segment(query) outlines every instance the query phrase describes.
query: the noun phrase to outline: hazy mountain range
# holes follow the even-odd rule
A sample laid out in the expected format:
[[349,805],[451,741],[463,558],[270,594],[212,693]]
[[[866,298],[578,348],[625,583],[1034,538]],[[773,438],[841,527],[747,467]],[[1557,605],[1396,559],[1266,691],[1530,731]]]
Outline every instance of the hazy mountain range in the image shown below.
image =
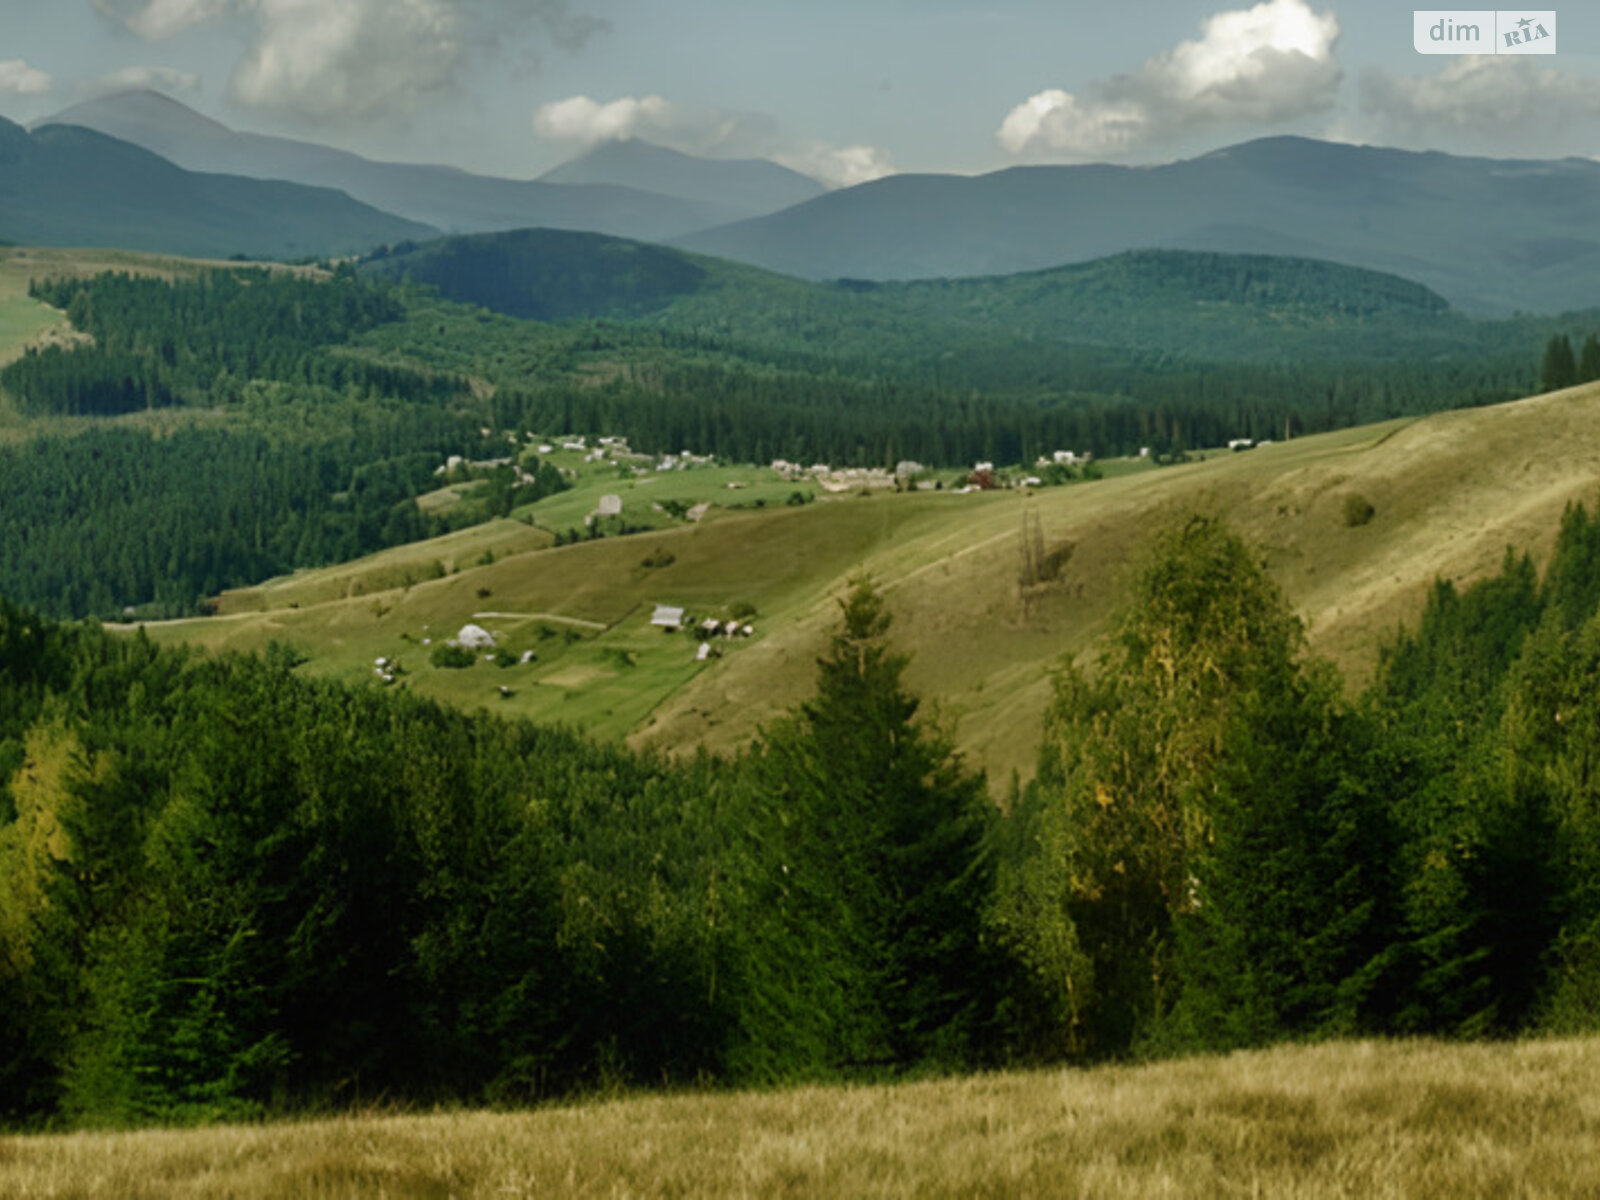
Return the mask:
[[[222,249],[293,254],[356,243],[362,212],[374,233],[364,246],[451,231],[486,232],[534,226],[598,232],[675,246],[811,279],[895,280],[1001,275],[1081,262],[1134,249],[1179,249],[1316,258],[1399,275],[1426,285],[1468,313],[1554,312],[1600,305],[1600,163],[1588,160],[1492,160],[1277,137],[1231,146],[1194,159],[1148,167],[1098,165],[1021,167],[979,176],[899,175],[835,192],[771,162],[698,159],[634,140],[605,144],[536,180],[496,179],[443,167],[380,163],[313,143],[235,132],[162,95],[138,91],[78,105],[36,128],[34,142],[64,154],[70,124],[109,136],[71,141],[80,176],[98,185],[60,188],[29,175],[43,160],[0,181],[0,237],[201,252]],[[336,188],[381,213],[303,195],[253,192],[246,177]],[[164,177],[130,145],[119,151],[109,137],[121,138],[193,172],[226,172],[233,183],[171,169]],[[234,233],[237,214],[256,210],[297,232]],[[323,209],[331,224],[314,238],[302,223]],[[160,178],[173,188],[170,212],[163,211]],[[232,214],[201,212],[208,204],[232,205]],[[138,206],[122,183],[131,170]]]
[[40,124],[78,125],[141,146],[189,170],[289,181],[342,190],[359,201],[445,232],[480,232],[539,226],[588,230],[657,241],[772,211],[821,194],[821,184],[769,162],[720,162],[698,159],[641,143],[614,144],[570,163],[536,182],[483,176],[448,167],[378,162],[315,143],[234,131],[157,92],[135,91],[93,100],[68,109]]
[[900,175],[830,194],[782,212],[680,239],[683,247],[811,278],[901,279],[1012,273],[1097,257],[1133,248],[1169,248],[1314,257],[1398,274],[1425,284],[1467,311],[1504,312],[1518,309],[1550,311],[1600,304],[1600,164],[1589,160],[1527,161],[1469,158],[1279,137],[1240,144],[1194,159],[1149,168],[1101,165],[1022,167],[976,177]]
[[20,244],[114,247],[208,257],[246,256],[289,258],[344,254],[394,240],[434,236],[435,230],[356,202],[343,192],[297,184],[186,171],[146,150],[87,129],[51,124],[31,132],[0,118],[0,239]]
[[720,160],[691,156],[637,139],[622,139],[600,145],[540,177],[541,182],[561,184],[613,184],[674,197],[702,205],[740,211],[740,217],[770,214],[822,195],[828,190],[818,181],[770,161],[758,159]]

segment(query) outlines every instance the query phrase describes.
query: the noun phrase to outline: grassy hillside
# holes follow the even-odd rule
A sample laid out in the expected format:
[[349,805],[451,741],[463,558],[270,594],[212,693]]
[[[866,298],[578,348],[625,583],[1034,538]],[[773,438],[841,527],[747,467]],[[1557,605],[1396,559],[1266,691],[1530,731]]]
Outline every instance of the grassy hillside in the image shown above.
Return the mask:
[[286,1125],[0,1139],[0,1191],[17,1196],[93,1196],[108,1200],[145,1200],[226,1195],[241,1200],[292,1195],[394,1198],[524,1196],[803,1196],[1322,1197],[1591,1196],[1600,1190],[1600,1160],[1592,1153],[1600,1043],[1590,1040],[1508,1044],[1332,1043],[1126,1068],[987,1075],[885,1087],[807,1088],[767,1093],[635,1097],[526,1112],[364,1116]]
[[21,287],[17,286],[17,273],[6,269],[7,265],[5,259],[0,259],[0,367],[20,356],[24,347],[45,331],[60,322],[61,315],[27,296],[25,278],[21,280]]
[[[1033,493],[828,495],[798,508],[777,501],[791,489],[763,471],[679,472],[626,484],[609,471],[544,504],[564,506],[557,530],[608,491],[621,496],[628,519],[658,517],[651,506],[669,498],[715,503],[700,522],[664,521],[660,531],[541,550],[528,527],[514,520],[326,572],[307,572],[221,599],[222,617],[150,627],[157,638],[248,649],[284,639],[307,654],[310,673],[370,681],[373,658],[398,656],[408,673],[398,685],[457,703],[577,723],[603,734],[668,748],[739,746],[762,723],[810,693],[815,659],[847,578],[866,570],[886,588],[899,643],[914,655],[907,682],[956,725],[959,741],[999,787],[1013,770],[1030,773],[1054,662],[1089,650],[1115,606],[1147,532],[1163,515],[1196,506],[1222,514],[1263,550],[1272,572],[1309,623],[1312,646],[1338,663],[1352,685],[1368,678],[1381,641],[1417,614],[1435,577],[1467,581],[1497,569],[1507,544],[1544,554],[1567,502],[1592,499],[1600,473],[1600,387],[1590,386],[1503,405],[1304,438],[1159,471],[1140,471]],[[655,603],[680,604],[716,617],[751,604],[756,637],[727,644],[724,658],[696,663],[690,641],[648,628]],[[422,640],[450,636],[471,619],[498,631],[515,654],[533,649],[537,661],[502,670],[484,662],[461,672],[432,669]],[[1023,589],[1020,583],[1025,513],[1064,564],[1056,581]],[[1346,525],[1345,502],[1363,496],[1376,511],[1367,524]],[[765,491],[726,488],[729,482],[759,484]]]

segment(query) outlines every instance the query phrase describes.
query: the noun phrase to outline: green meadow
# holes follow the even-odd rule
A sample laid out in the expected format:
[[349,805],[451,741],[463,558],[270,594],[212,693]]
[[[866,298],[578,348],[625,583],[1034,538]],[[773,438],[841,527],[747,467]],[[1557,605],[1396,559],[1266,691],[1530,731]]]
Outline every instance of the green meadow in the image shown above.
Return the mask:
[[[375,685],[374,659],[398,658],[405,672],[394,685],[465,706],[575,724],[601,735],[668,750],[731,749],[809,692],[815,659],[846,581],[864,571],[886,590],[900,646],[914,657],[906,679],[1000,789],[1013,771],[1028,776],[1055,663],[1091,652],[1151,526],[1165,514],[1196,506],[1221,514],[1254,544],[1308,625],[1312,648],[1337,663],[1352,688],[1368,680],[1381,642],[1418,613],[1435,578],[1466,582],[1496,570],[1508,544],[1544,554],[1566,503],[1596,498],[1600,449],[1587,434],[1600,415],[1600,388],[1589,386],[1492,407],[1387,422],[1157,469],[1110,462],[1103,480],[979,494],[819,492],[752,465],[637,474],[560,450],[551,459],[579,475],[575,487],[501,521],[325,570],[305,571],[218,598],[218,616],[149,626],[156,639],[247,650],[283,640],[305,656],[305,672]],[[753,607],[754,638],[720,643],[722,657],[697,663],[692,639],[648,627],[655,604],[679,605],[704,618]],[[536,661],[512,667],[433,668],[424,639],[450,638],[468,621],[485,625],[513,655],[532,650]],[[554,534],[581,527],[606,493],[622,498],[624,520],[653,529],[554,547]],[[1058,567],[1053,579],[1024,583],[1024,541],[1040,544]],[[696,523],[655,510],[664,501],[712,505]],[[1353,495],[1373,507],[1369,522],[1347,525],[1344,506]],[[785,502],[798,489],[816,494],[806,505]]]

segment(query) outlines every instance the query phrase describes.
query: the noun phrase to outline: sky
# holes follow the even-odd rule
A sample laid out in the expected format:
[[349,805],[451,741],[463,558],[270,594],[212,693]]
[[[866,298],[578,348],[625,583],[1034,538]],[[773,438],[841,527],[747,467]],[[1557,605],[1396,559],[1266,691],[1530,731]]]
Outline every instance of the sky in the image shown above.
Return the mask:
[[1337,140],[1508,157],[1600,156],[1600,4],[1557,8],[1556,55],[1419,55],[1412,46],[1412,10],[1381,0],[1141,1],[1102,5],[1069,0],[182,0],[0,0],[0,115],[28,124],[99,94],[151,86],[236,129],[304,138],[385,160],[444,163],[503,177],[532,178],[609,137],[635,136],[703,156],[772,158],[840,187],[897,172],[980,172],[1036,162],[1162,163],[1254,137],[1290,133]]

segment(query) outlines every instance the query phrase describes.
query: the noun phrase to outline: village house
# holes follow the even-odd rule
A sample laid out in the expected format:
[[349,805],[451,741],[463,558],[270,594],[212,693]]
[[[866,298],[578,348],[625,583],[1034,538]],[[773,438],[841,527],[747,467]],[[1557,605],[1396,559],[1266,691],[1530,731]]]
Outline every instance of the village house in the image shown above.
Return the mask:
[[494,636],[488,631],[478,625],[469,623],[463,626],[454,640],[454,644],[469,649],[492,649],[495,644]]

